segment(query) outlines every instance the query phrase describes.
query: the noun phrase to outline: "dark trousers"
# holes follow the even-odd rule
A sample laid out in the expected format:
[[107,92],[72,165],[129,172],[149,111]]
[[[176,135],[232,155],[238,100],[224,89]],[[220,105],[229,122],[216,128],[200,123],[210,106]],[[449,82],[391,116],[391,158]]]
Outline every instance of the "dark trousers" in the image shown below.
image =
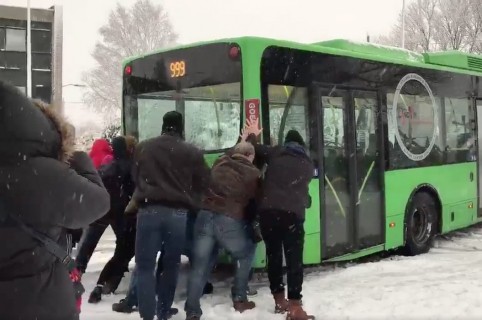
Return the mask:
[[297,215],[293,213],[278,211],[266,211],[261,213],[260,218],[260,225],[263,238],[265,242],[267,257],[268,276],[272,293],[276,293],[284,291],[283,275],[283,247],[285,256],[287,269],[288,299],[299,300],[302,298],[303,270],[303,262],[304,230],[303,221],[299,219]]
[[[164,320],[169,317],[170,311],[174,298],[177,282],[181,258],[184,248],[186,230],[187,214],[187,210],[183,210],[171,208],[160,205],[149,205],[139,209],[137,224],[136,244],[135,255],[137,271],[139,310],[141,318],[147,320],[152,320],[157,313],[158,319]],[[163,250],[162,265],[162,272],[156,285],[155,275],[156,259],[157,253]],[[156,294],[158,299],[156,309]]]
[[90,225],[85,232],[85,236],[83,241],[81,242],[80,247],[78,251],[76,259],[76,263],[78,268],[81,273],[85,273],[87,266],[94,251],[97,245],[105,231],[110,224],[116,236],[116,246],[120,239],[121,239],[124,221],[122,216],[111,219],[102,218],[95,222]]
[[136,229],[137,219],[135,215],[124,217],[124,227],[122,232],[116,243],[116,245],[113,257],[107,262],[100,274],[97,284],[100,285],[108,285],[111,292],[114,292],[117,288],[124,275],[124,273],[128,271],[128,266],[135,254]]

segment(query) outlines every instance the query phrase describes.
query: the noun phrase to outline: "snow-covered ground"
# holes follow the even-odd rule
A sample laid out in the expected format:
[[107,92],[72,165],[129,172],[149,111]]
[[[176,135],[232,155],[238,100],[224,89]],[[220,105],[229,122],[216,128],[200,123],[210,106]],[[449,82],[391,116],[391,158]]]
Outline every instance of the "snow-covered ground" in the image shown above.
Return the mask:
[[[482,227],[474,227],[437,240],[434,247],[429,254],[413,257],[392,256],[377,262],[354,264],[346,268],[312,273],[306,276],[304,287],[304,304],[307,310],[321,319],[482,319]],[[265,278],[253,283],[259,292],[253,299],[257,305],[257,309],[237,315],[232,308],[229,296],[230,279],[215,283],[215,294],[203,297],[202,304],[204,314],[203,319],[212,320],[220,319],[281,320],[286,318],[273,314],[273,304]],[[86,301],[101,269],[112,253],[114,245],[114,236],[110,231],[104,237],[88,268],[88,272],[84,277],[86,289],[81,320],[139,319],[138,312],[128,315],[111,312],[111,304],[124,297],[128,279],[124,279],[118,294],[105,297],[98,305],[90,305]],[[186,291],[186,279],[184,275],[180,281],[175,304],[181,311],[173,320],[185,319],[185,314],[182,310]]]

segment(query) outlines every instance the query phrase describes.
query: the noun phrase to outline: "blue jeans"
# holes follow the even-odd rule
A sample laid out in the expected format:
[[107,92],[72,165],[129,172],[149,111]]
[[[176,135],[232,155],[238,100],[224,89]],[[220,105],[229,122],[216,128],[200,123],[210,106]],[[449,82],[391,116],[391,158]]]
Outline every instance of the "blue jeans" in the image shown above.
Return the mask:
[[194,231],[194,245],[192,254],[193,264],[189,277],[187,299],[185,305],[185,309],[187,316],[202,316],[202,311],[200,305],[200,301],[207,278],[211,270],[213,261],[213,256],[216,246],[223,248],[228,251],[237,262],[234,283],[232,290],[232,299],[234,302],[243,301],[247,301],[248,280],[255,252],[256,246],[249,236],[247,231],[248,225],[243,221],[236,220],[222,214],[218,214],[203,210],[199,214],[196,221]]
[[[173,303],[177,282],[181,257],[184,247],[186,228],[187,214],[187,210],[175,209],[159,205],[150,205],[140,209],[138,214],[136,244],[136,265],[138,277],[138,290],[139,310],[141,318],[148,320],[152,320],[157,312],[159,320],[166,319]],[[156,255],[165,248],[162,260],[163,267],[163,271],[156,286],[154,271],[156,263]],[[157,296],[157,311],[156,308],[156,294]]]
[[[129,285],[128,291],[126,297],[126,301],[128,305],[132,307],[137,306],[138,306],[138,296],[137,291],[138,281],[137,266],[133,269]],[[156,271],[156,283],[158,283],[160,278],[160,274],[162,273],[162,260],[163,256],[161,255],[158,260],[158,263]],[[156,287],[156,293],[158,290],[156,285]]]

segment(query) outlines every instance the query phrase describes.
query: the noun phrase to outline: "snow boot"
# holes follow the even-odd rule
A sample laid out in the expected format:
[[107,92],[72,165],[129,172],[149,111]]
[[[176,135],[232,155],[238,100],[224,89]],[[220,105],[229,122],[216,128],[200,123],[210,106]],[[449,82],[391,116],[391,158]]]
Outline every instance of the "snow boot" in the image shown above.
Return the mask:
[[133,312],[135,307],[129,304],[128,305],[127,299],[121,299],[118,303],[114,303],[112,306],[112,310],[116,312],[129,314]]
[[273,296],[275,303],[275,313],[278,314],[284,314],[287,310],[288,312],[288,301],[285,296],[285,292],[283,290],[282,292],[274,293],[273,292]]
[[254,302],[250,301],[234,301],[233,304],[234,309],[238,312],[243,313],[244,311],[254,309],[256,305]]
[[286,317],[286,320],[313,320],[316,318],[312,315],[308,315],[303,309],[301,300],[289,300],[288,305],[288,313]]
[[197,316],[193,315],[195,316],[188,316],[187,315],[186,320],[199,320],[202,318],[199,316]]
[[92,304],[100,302],[102,298],[102,286],[96,286],[89,296],[88,303],[90,303]]

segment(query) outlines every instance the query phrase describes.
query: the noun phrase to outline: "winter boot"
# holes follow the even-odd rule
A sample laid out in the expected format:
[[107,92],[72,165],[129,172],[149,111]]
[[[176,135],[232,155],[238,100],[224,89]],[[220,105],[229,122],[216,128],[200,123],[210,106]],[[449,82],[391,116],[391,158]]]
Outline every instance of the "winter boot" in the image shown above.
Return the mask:
[[280,314],[284,314],[287,310],[288,312],[288,301],[285,296],[285,292],[283,290],[282,292],[274,293],[273,296],[275,303],[275,313]]
[[88,302],[92,304],[100,302],[102,298],[102,286],[96,286],[92,292],[91,293],[89,297]]
[[194,316],[196,315],[192,316],[188,316],[187,315],[186,320],[198,320],[202,319],[198,316]]
[[112,306],[112,310],[116,312],[130,314],[128,313],[132,313],[134,310],[134,306],[130,305],[127,300],[128,299],[121,299],[118,303],[114,303]]
[[316,318],[312,315],[308,315],[303,309],[302,304],[300,300],[289,300],[288,305],[288,313],[286,319],[287,320],[313,320]]
[[254,309],[256,305],[254,302],[250,301],[234,301],[233,304],[234,309],[239,312],[242,313],[247,310],[249,310]]

